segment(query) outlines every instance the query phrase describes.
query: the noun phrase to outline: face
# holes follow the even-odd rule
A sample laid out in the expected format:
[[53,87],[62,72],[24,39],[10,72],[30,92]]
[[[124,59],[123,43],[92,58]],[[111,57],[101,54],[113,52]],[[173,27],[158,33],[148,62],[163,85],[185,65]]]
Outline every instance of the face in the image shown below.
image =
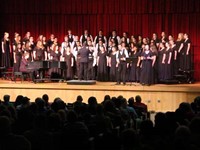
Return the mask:
[[101,31],[99,31],[99,35],[102,35],[104,33]]
[[27,37],[30,37],[30,32],[27,32]]
[[65,43],[66,42],[68,42],[68,37],[66,35],[64,38]]
[[112,52],[116,52],[116,48],[114,46],[112,49]]
[[187,39],[188,37],[188,35],[186,34],[184,34],[184,39]]
[[5,33],[5,38],[8,38],[9,37],[9,33]]
[[68,30],[68,34],[71,34],[72,33],[71,30]]
[[88,32],[87,29],[86,31],[85,29],[84,34],[86,34],[87,36]]

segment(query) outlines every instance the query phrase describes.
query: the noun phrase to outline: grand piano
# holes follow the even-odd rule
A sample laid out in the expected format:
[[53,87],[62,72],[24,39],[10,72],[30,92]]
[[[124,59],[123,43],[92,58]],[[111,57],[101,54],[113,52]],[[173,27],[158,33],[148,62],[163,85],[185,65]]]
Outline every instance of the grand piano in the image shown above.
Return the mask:
[[39,72],[39,78],[35,78],[35,82],[34,80],[35,84],[37,81],[52,80],[61,80],[64,78],[57,78],[55,79],[51,78],[51,76],[47,78],[45,76],[45,72],[52,68],[56,68],[60,70],[61,74],[67,69],[66,62],[62,61],[34,61],[32,62],[28,62],[27,67],[28,70],[32,72]]

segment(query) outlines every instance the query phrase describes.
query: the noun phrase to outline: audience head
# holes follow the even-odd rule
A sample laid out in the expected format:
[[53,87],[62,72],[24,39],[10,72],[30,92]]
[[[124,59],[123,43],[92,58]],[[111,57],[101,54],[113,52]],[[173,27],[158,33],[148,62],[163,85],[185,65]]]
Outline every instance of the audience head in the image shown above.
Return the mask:
[[8,117],[4,116],[0,116],[0,137],[3,136],[8,135],[11,131],[11,123]]
[[135,97],[135,101],[138,103],[141,103],[142,100],[140,95],[138,95]]
[[4,95],[3,99],[5,103],[9,103],[10,99],[10,95]]

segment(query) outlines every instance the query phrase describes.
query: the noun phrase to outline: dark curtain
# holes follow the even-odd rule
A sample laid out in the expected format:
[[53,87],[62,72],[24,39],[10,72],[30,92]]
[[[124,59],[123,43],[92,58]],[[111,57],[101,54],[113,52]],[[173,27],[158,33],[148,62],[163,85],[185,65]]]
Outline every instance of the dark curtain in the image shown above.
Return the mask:
[[32,36],[36,39],[40,33],[48,38],[51,33],[55,34],[61,42],[68,29],[71,29],[75,35],[81,35],[84,29],[88,29],[94,37],[101,28],[103,30],[104,34],[108,36],[111,30],[116,29],[119,35],[121,35],[123,31],[127,31],[131,35],[136,35],[140,34],[144,37],[148,36],[151,37],[152,33],[155,32],[160,36],[161,31],[165,31],[168,35],[173,34],[176,40],[178,32],[184,32],[188,33],[192,42],[192,48],[194,52],[195,78],[200,81],[200,72],[198,68],[200,68],[200,24],[200,0],[34,0],[30,1],[26,0],[1,0],[0,11],[0,17],[1,21],[0,30],[2,36],[5,31],[9,32],[12,39],[15,32],[19,32],[23,37],[27,31],[30,31]]

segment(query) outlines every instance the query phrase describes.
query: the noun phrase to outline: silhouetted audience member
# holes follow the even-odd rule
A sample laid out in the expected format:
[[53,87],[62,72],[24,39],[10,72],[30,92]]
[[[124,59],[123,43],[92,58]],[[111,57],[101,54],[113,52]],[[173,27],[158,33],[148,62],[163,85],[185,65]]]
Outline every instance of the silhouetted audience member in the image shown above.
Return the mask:
[[62,132],[62,145],[64,149],[72,150],[77,149],[75,150],[80,149],[80,150],[85,149],[88,147],[89,131],[87,127],[83,122],[79,121],[78,122],[78,117],[75,111],[69,111],[67,114],[67,123],[66,123]]
[[24,135],[31,143],[32,150],[42,150],[46,149],[50,150],[53,149],[53,144],[52,146],[53,141],[52,139],[52,135],[51,133],[47,131],[47,119],[45,115],[41,114],[40,114],[36,116],[34,120],[33,127],[32,129],[28,130],[24,133]]
[[16,135],[11,132],[11,123],[9,119],[7,118],[9,117],[1,116],[0,117],[0,149],[3,150],[15,150],[13,149],[20,150],[31,150],[31,145],[29,141],[23,136],[19,135]]
[[89,97],[88,101],[88,105],[87,110],[91,115],[96,115],[96,113],[97,101],[96,97],[93,96]]
[[46,109],[50,109],[49,98],[50,97],[46,94],[45,93],[42,97],[42,98],[45,102],[45,105]]
[[122,150],[132,150],[136,149],[136,150],[140,148],[139,141],[139,136],[138,136],[136,131],[132,129],[127,129],[123,131],[122,132],[121,136],[122,142]]
[[12,104],[10,102],[10,95],[4,95],[3,100],[3,104],[7,106],[12,106]]

